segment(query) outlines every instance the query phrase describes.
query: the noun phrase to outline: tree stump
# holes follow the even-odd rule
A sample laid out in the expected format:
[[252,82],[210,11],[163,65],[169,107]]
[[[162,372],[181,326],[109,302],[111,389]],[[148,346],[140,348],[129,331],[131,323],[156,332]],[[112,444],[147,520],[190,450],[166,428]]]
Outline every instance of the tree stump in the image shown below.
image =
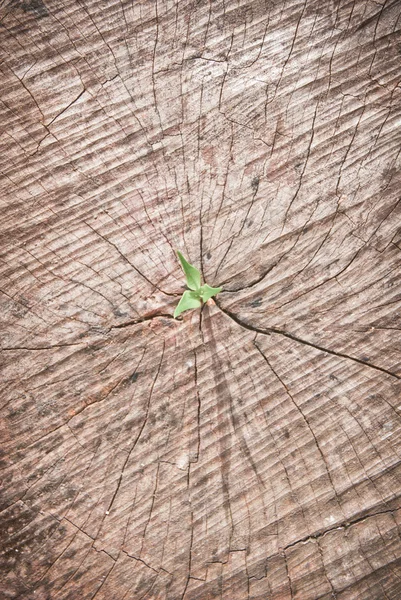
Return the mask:
[[[0,7],[1,73],[1,351],[2,403],[1,598],[29,600],[330,600],[395,600],[401,598],[401,513],[400,284],[401,3],[368,1],[150,0],[5,0]],[[214,300],[174,321],[172,315],[185,286],[175,249],[200,268],[207,283],[224,288]]]

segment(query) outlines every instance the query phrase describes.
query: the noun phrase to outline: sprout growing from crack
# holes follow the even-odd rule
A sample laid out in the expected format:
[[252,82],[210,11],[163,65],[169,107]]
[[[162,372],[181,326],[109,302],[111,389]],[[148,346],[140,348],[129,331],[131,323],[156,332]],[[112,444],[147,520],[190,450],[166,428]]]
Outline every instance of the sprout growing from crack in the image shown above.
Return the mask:
[[213,288],[207,284],[201,285],[201,275],[198,269],[189,263],[178,250],[177,254],[183,269],[186,279],[187,286],[189,289],[184,292],[174,312],[174,318],[176,318],[184,311],[200,307],[202,303],[221,292],[223,288]]

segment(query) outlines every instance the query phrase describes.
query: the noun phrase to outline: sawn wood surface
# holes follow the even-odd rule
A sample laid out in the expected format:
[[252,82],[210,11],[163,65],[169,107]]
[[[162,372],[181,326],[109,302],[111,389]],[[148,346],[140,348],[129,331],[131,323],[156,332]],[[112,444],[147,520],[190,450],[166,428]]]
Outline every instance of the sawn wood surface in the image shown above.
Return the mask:
[[[276,0],[3,0],[0,4],[0,158],[1,497],[0,514],[1,559],[0,598],[10,600],[397,600],[401,599],[401,253],[401,0]],[[201,269],[206,283],[224,288],[214,301],[175,320],[171,317],[185,286],[175,249]]]

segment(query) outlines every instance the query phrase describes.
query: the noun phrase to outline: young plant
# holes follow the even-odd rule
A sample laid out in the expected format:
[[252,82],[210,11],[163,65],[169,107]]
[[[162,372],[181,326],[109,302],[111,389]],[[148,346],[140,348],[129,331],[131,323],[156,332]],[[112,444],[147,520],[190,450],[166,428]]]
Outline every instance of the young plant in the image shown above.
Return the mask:
[[177,254],[183,269],[186,279],[187,286],[189,289],[184,292],[174,312],[174,318],[176,318],[183,312],[190,309],[198,308],[211,297],[217,295],[222,289],[221,287],[217,288],[213,288],[207,284],[201,285],[201,275],[198,269],[190,264],[178,250]]

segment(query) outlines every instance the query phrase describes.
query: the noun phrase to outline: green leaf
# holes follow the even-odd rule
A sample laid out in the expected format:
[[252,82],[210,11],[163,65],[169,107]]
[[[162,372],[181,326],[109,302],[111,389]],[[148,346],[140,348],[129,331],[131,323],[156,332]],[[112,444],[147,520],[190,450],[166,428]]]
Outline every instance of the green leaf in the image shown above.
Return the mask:
[[222,287],[216,288],[214,288],[208,285],[209,284],[204,284],[200,289],[200,296],[203,301],[203,302],[207,302],[208,299],[216,295],[222,291]]
[[190,309],[197,308],[201,306],[201,301],[199,297],[199,293],[192,291],[187,290],[183,294],[178,305],[177,306],[174,312],[174,318],[176,318],[183,312]]
[[186,277],[187,286],[192,290],[198,290],[201,285],[201,275],[198,269],[197,269],[189,263],[187,261],[181,253],[178,250],[177,253]]

